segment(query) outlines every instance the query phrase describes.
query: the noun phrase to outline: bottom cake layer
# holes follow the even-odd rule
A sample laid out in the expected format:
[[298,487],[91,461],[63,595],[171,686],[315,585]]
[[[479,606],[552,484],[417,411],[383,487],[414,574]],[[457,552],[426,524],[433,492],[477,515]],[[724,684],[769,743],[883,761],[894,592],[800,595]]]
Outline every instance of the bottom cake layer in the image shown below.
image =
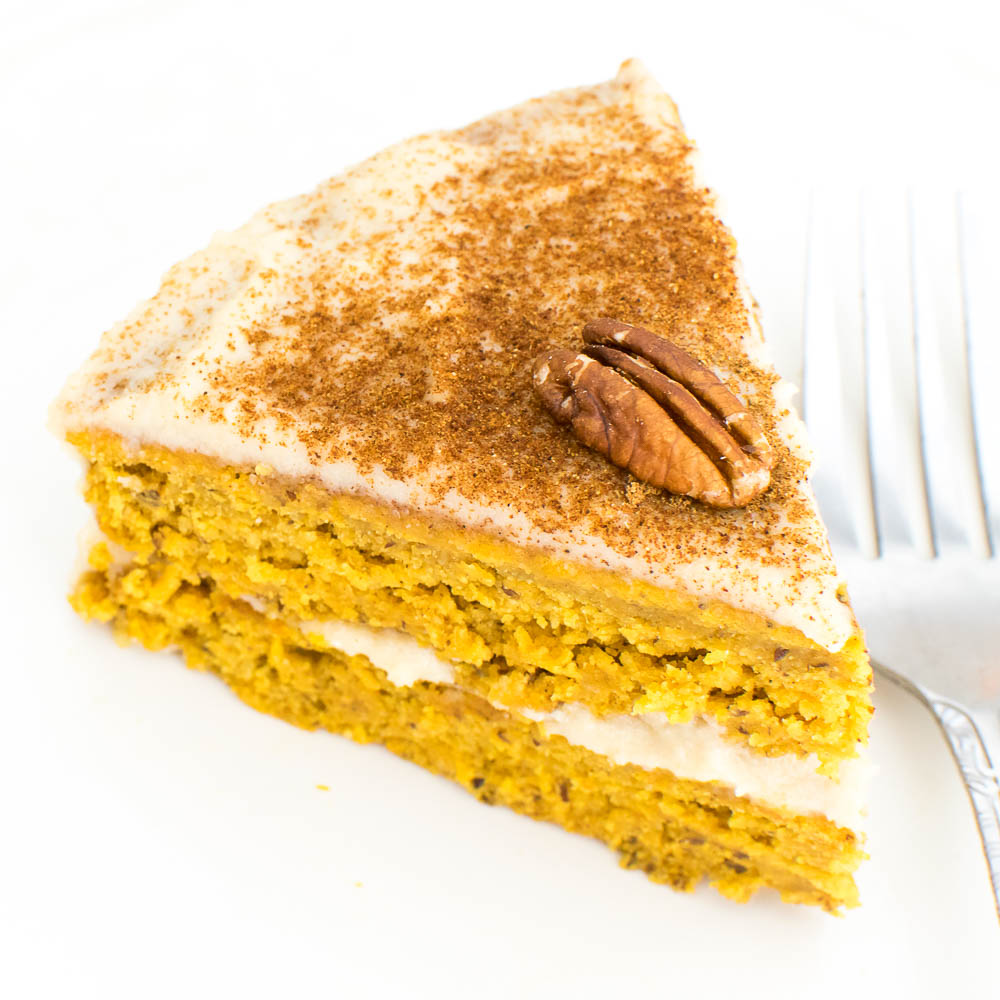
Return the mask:
[[101,568],[84,575],[73,595],[74,606],[85,616],[111,622],[120,640],[134,639],[151,649],[178,646],[191,667],[215,672],[250,706],[305,728],[322,728],[364,742],[380,742],[397,754],[466,787],[479,799],[601,839],[620,853],[623,866],[642,869],[651,879],[688,891],[704,877],[730,898],[744,900],[761,887],[775,888],[786,901],[816,904],[831,912],[858,903],[852,873],[863,856],[855,834],[820,815],[800,815],[738,796],[724,784],[679,779],[668,771],[620,764],[558,736],[547,736],[539,724],[450,685],[423,681],[399,688],[364,656],[312,648],[302,632],[223,595],[206,582],[197,587],[138,568],[123,574]]

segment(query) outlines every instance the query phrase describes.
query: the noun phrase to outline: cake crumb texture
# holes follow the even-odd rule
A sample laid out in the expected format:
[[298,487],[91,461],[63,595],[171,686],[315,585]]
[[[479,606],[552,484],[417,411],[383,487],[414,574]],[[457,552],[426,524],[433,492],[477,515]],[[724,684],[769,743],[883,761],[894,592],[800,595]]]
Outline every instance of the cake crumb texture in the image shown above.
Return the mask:
[[677,779],[668,772],[615,764],[558,736],[549,738],[536,723],[497,709],[475,694],[423,681],[409,688],[397,688],[364,657],[313,649],[300,633],[229,598],[209,584],[193,585],[140,570],[120,576],[93,569],[80,580],[72,601],[81,614],[111,623],[120,641],[136,640],[152,650],[178,646],[189,666],[219,675],[248,705],[302,727],[342,733],[361,743],[380,742],[398,755],[459,783],[484,803],[504,805],[533,818],[555,822],[569,830],[601,839],[619,853],[621,864],[677,889],[690,890],[705,878],[731,899],[744,901],[760,888],[775,888],[786,901],[812,904],[834,913],[858,903],[852,872],[863,856],[855,834],[819,816],[798,816],[739,798],[722,785]]
[[709,604],[579,567],[563,568],[491,539],[402,517],[360,499],[332,498],[323,490],[231,467],[198,455],[180,455],[151,447],[137,450],[110,435],[76,435],[73,442],[90,458],[85,489],[105,535],[166,588],[209,581],[234,599],[251,599],[255,606],[289,622],[331,619],[402,630],[455,665],[457,683],[493,702],[547,712],[564,703],[584,703],[595,715],[662,711],[675,723],[710,716],[733,738],[764,754],[816,754],[830,773],[867,739],[871,670],[860,641],[833,655],[795,632],[719,604]]

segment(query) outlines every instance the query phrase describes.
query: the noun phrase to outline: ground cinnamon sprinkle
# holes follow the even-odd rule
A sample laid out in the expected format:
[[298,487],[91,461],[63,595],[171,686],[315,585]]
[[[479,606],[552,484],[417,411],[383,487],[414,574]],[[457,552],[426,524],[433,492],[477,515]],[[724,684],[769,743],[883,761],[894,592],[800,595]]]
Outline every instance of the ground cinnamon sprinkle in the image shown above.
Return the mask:
[[[259,439],[269,434],[260,418],[302,442],[315,462],[350,460],[365,474],[379,466],[393,479],[419,478],[438,497],[452,490],[471,500],[518,510],[542,530],[581,526],[625,556],[648,552],[655,561],[767,562],[774,538],[782,537],[780,560],[787,573],[789,553],[798,549],[805,562],[824,561],[814,537],[797,522],[812,519],[797,487],[807,471],[775,432],[774,374],[751,363],[742,347],[750,313],[736,274],[735,243],[691,170],[689,142],[672,120],[673,107],[664,96],[654,112],[631,101],[631,81],[620,81],[504,111],[460,131],[422,138],[383,154],[396,169],[390,181],[368,166],[321,186],[315,193],[259,216],[295,250],[294,266],[255,269],[255,299],[227,354],[201,358],[210,390],[196,408]],[[531,388],[531,361],[546,348],[576,346],[585,321],[606,315],[662,333],[723,376],[759,415],[779,457],[768,493],[741,511],[713,511],[687,499],[635,488],[628,474],[580,444],[545,413]]]

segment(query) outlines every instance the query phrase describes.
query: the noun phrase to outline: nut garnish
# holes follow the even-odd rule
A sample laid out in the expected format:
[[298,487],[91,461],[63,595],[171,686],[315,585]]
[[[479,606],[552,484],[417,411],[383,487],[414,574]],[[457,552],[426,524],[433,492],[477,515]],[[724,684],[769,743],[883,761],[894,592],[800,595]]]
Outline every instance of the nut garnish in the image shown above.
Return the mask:
[[638,478],[672,493],[690,496],[714,508],[743,507],[767,489],[775,457],[758,421],[737,396],[703,364],[667,340],[647,330],[610,319],[599,319],[584,326],[585,354],[557,349],[535,360],[534,386],[544,405],[558,421],[569,424],[577,438]]

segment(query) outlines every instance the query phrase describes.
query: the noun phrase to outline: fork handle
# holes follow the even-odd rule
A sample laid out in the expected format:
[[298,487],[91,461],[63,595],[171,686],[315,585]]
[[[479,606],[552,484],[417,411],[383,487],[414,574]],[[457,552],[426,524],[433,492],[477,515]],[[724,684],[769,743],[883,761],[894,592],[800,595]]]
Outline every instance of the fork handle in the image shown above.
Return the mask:
[[925,689],[920,689],[918,693],[932,711],[949,744],[953,756],[961,772],[977,820],[979,832],[991,879],[997,913],[1000,919],[1000,778],[995,770],[981,732],[972,716],[960,705]]

